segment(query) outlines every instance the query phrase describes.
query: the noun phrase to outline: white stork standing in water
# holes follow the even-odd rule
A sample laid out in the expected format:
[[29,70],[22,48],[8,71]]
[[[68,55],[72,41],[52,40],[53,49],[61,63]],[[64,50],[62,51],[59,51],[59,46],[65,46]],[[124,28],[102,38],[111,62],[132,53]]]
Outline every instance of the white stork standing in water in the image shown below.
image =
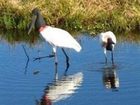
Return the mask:
[[55,57],[55,64],[57,64],[58,63],[56,54],[57,50],[57,46],[58,47],[62,48],[62,50],[64,54],[66,57],[67,64],[69,65],[69,58],[66,53],[64,49],[65,48],[69,48],[73,49],[78,52],[80,52],[81,48],[81,47],[77,41],[66,31],[58,28],[50,27],[52,26],[47,26],[44,19],[43,20],[43,16],[40,13],[39,9],[37,8],[36,8],[32,10],[33,17],[32,15],[32,21],[29,28],[28,33],[29,35],[34,25],[35,27],[35,29],[39,31],[41,37],[43,37],[46,41],[47,42],[51,45],[52,45],[53,50],[53,54],[48,57]]
[[113,32],[109,31],[105,32],[99,34],[99,39],[101,43],[102,48],[103,47],[105,57],[105,61],[107,64],[107,53],[106,55],[107,51],[111,51],[111,56],[112,64],[114,64],[114,54],[113,53],[116,42],[116,37]]

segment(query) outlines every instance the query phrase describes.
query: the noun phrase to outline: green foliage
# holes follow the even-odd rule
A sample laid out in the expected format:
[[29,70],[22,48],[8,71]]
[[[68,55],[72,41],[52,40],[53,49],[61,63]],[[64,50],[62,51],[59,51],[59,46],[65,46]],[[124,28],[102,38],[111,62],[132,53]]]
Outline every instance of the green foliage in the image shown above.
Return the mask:
[[100,1],[94,0],[1,0],[0,7],[0,13],[1,11],[0,18],[0,27],[7,29],[16,29],[25,30],[30,20],[30,14],[33,8],[38,7],[41,11],[41,12],[45,19],[47,24],[66,29],[70,30],[83,31],[88,31],[92,33],[103,31],[110,30],[117,32],[132,31],[138,29],[139,29],[140,23],[140,1],[138,0],[98,0]]

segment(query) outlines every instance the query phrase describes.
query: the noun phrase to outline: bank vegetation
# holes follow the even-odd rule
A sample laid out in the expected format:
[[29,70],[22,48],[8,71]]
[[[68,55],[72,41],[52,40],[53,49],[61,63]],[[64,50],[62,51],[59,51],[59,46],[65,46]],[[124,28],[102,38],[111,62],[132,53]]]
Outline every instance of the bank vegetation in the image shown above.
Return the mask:
[[38,7],[41,11],[41,12],[45,19],[47,24],[53,26],[58,27],[69,30],[82,31],[87,31],[93,33],[94,33],[102,31],[111,30],[117,32],[127,32],[136,30],[140,30],[140,1],[138,0],[0,0],[0,28],[7,29],[26,30],[31,18],[31,12],[33,8]]

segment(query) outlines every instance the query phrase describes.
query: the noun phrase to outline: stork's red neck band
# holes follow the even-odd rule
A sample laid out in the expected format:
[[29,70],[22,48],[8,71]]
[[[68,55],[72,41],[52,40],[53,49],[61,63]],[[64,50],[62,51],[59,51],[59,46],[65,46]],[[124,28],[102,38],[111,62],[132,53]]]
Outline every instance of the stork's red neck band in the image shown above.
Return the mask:
[[43,31],[47,26],[42,26],[39,28],[39,32]]

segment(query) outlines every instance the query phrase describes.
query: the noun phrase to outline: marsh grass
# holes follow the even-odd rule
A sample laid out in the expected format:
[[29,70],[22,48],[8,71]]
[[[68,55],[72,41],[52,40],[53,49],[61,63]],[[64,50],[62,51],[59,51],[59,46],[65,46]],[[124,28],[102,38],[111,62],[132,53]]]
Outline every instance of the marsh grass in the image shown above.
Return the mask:
[[84,31],[88,31],[92,33],[103,31],[110,30],[117,32],[123,32],[127,31],[140,30],[140,1],[138,0],[1,0],[0,5],[0,13],[1,11],[0,20],[0,27],[7,29],[16,29],[25,30],[27,26],[29,23],[31,14],[30,13],[32,9],[36,7],[40,8],[41,12],[43,15],[48,25],[51,25],[69,30]]

